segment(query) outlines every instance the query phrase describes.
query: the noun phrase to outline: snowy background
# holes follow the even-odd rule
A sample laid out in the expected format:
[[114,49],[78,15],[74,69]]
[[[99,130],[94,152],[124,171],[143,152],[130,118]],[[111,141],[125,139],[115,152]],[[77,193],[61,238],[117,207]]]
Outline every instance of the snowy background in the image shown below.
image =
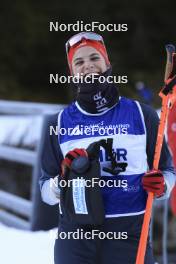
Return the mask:
[[[34,232],[18,230],[17,229],[8,227],[0,223],[0,264],[33,264],[37,263],[48,264],[53,264],[54,262],[53,250],[56,230],[46,231],[42,231]],[[21,147],[33,149],[35,148],[40,137],[40,133],[42,125],[42,116],[31,116],[27,115],[17,116],[7,116],[3,115],[5,116],[0,116],[0,145],[20,146]]]
[[22,145],[23,147],[34,148],[39,140],[42,123],[42,117],[40,116],[29,116],[24,115],[20,116],[21,115],[15,116],[7,116],[3,115],[5,116],[0,116],[0,144],[13,146],[17,146]]
[[3,264],[41,264],[54,264],[54,254],[53,256],[55,235],[56,229],[49,231],[44,231],[32,232],[19,230],[12,228],[7,227],[1,224],[0,225],[0,263]]

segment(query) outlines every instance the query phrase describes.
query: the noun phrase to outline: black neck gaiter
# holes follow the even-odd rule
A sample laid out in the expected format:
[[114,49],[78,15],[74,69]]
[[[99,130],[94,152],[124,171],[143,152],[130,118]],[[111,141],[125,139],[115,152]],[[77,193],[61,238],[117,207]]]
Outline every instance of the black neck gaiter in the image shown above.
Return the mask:
[[[107,71],[102,74],[97,76],[97,77],[93,82],[89,83],[88,83],[84,80],[76,84],[74,84],[74,86],[76,85],[77,91],[77,95],[76,99],[81,108],[86,111],[90,113],[100,113],[106,111],[117,103],[119,99],[119,95],[118,90],[114,83],[110,83],[107,79],[108,76],[111,76],[112,70],[110,67]],[[97,78],[101,76],[103,76],[106,78],[101,78],[99,79]]]

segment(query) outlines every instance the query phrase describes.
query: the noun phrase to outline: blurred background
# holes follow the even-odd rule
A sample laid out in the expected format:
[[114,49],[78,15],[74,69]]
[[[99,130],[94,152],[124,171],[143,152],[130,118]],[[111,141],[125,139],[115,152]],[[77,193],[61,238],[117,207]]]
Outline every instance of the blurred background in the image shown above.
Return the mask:
[[[61,104],[68,104],[73,99],[72,88],[66,84],[49,84],[49,74],[69,75],[65,50],[65,43],[75,32],[49,31],[49,25],[51,21],[65,24],[74,23],[82,20],[84,24],[96,21],[105,24],[111,23],[118,24],[128,24],[128,32],[106,32],[95,31],[103,36],[113,68],[114,75],[128,75],[128,84],[119,84],[120,94],[152,105],[156,110],[162,106],[158,93],[163,83],[166,60],[165,45],[169,43],[176,44],[175,16],[176,4],[174,0],[167,1],[157,1],[147,0],[130,2],[125,0],[93,1],[50,1],[18,0],[14,2],[8,0],[1,2],[0,17],[1,31],[0,50],[0,190],[22,198],[14,206],[10,206],[16,197],[7,197],[2,192],[0,196],[0,211],[10,227],[11,221],[5,213],[12,213],[16,216],[22,215],[22,220],[31,222],[31,214],[21,212],[27,209],[14,211],[12,207],[23,207],[35,211],[26,201],[31,199],[33,203],[41,204],[40,198],[34,199],[35,179],[39,173],[40,146],[42,142],[43,114],[59,111]],[[171,211],[169,206],[168,210],[167,233],[167,247],[170,259],[165,262],[160,258],[163,246],[162,242],[164,205],[159,203],[156,207],[154,226],[154,247],[159,263],[176,263],[176,219]],[[39,230],[48,229],[54,225],[49,223],[46,227],[27,227],[25,222],[22,222],[23,229],[32,230]],[[0,239],[0,247],[6,245],[5,240]],[[13,263],[20,263],[21,259]],[[5,260],[7,264],[12,262]],[[22,150],[27,152],[16,152]]]
[[79,0],[74,4],[70,1],[37,1],[17,0],[15,3],[8,0],[1,3],[0,19],[1,25],[0,60],[0,97],[4,99],[13,100],[32,101],[56,103],[66,103],[70,102],[69,89],[63,89],[65,86],[54,85],[49,85],[49,73],[67,74],[68,70],[65,52],[65,41],[75,33],[73,32],[49,32],[49,23],[50,21],[68,24],[69,23],[75,23],[82,20],[85,24],[93,21],[97,21],[104,24],[113,23],[117,24],[122,23],[128,24],[128,32],[102,32],[115,74],[128,75],[129,84],[121,87],[121,94],[133,97],[137,96],[134,91],[134,83],[137,81],[144,81],[147,85],[153,89],[155,98],[154,102],[160,106],[157,93],[163,82],[163,78],[166,58],[165,49],[165,44],[170,43],[176,43],[175,24],[175,1],[171,0],[167,2],[147,0],[130,2],[125,0],[96,1],[96,3],[92,0],[84,2]]

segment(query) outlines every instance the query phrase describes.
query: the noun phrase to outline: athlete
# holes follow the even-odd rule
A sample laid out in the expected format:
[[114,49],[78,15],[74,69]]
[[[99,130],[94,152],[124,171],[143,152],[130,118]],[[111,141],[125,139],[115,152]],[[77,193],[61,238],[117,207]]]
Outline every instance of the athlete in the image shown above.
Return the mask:
[[[74,101],[59,113],[52,116],[49,121],[43,149],[42,162],[42,174],[40,178],[41,195],[44,202],[52,205],[60,203],[60,188],[54,183],[63,179],[66,170],[78,156],[85,156],[86,150],[92,143],[104,139],[113,138],[113,148],[117,162],[127,163],[127,168],[116,175],[105,172],[102,168],[109,165],[109,157],[103,148],[100,153],[101,177],[106,183],[110,178],[114,181],[125,179],[127,186],[100,187],[105,213],[105,219],[103,224],[93,228],[105,234],[119,234],[118,239],[106,236],[103,240],[98,236],[75,239],[69,236],[62,240],[60,234],[69,234],[81,229],[84,233],[94,231],[91,225],[76,224],[73,218],[69,220],[63,212],[60,213],[58,237],[55,242],[54,254],[55,264],[98,264],[134,264],[135,262],[142,224],[146,206],[147,192],[153,192],[156,199],[168,199],[175,182],[175,177],[170,154],[164,140],[159,167],[157,171],[152,169],[159,119],[155,111],[149,106],[127,98],[119,96],[119,90],[115,83],[111,81],[112,69],[102,36],[94,33],[82,32],[71,37],[66,44],[68,63],[71,75],[77,77],[78,83],[74,82],[73,86],[76,91],[76,97]],[[147,248],[145,258],[145,264],[154,264],[154,259],[150,243],[148,238]],[[49,128],[57,126],[60,132],[56,136]],[[94,77],[100,77],[105,82],[95,81]],[[90,132],[93,127],[93,133],[86,133],[86,128]],[[78,133],[67,133],[71,131]],[[83,75],[83,81],[80,80]]]
[[[173,158],[174,168],[176,168],[176,101],[171,109],[170,109],[168,117],[168,125],[167,129],[168,137],[168,144],[171,150]],[[175,186],[172,191],[171,196],[171,200],[170,198],[171,204],[172,213],[175,215],[176,215],[176,186]]]

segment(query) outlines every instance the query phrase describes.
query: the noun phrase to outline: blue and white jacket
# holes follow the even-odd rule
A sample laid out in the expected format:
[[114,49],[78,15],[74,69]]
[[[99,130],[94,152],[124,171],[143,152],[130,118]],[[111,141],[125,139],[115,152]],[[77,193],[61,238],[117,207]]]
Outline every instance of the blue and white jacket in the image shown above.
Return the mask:
[[[59,174],[61,170],[60,167],[61,162],[67,152],[75,148],[87,148],[90,143],[97,141],[101,139],[113,138],[113,149],[116,153],[117,161],[122,162],[127,162],[128,165],[125,171],[116,176],[113,176],[101,170],[101,175],[102,179],[107,180],[112,178],[118,180],[126,180],[128,186],[122,187],[108,187],[106,186],[101,188],[105,209],[106,217],[118,217],[143,214],[145,212],[147,193],[143,188],[141,182],[142,177],[146,171],[152,168],[157,132],[158,122],[158,117],[156,113],[151,107],[129,99],[121,97],[118,103],[103,113],[93,114],[88,113],[81,109],[77,102],[74,102],[62,111],[56,115],[51,116],[48,121],[48,128],[46,132],[44,148],[42,154],[42,174],[40,180],[41,191],[43,200],[47,203],[53,205],[59,202],[50,192],[49,180]],[[171,157],[165,142],[164,142],[160,161],[159,168],[163,173],[167,188],[165,195],[161,199],[168,198],[175,182],[175,177]],[[100,160],[101,168],[106,167],[110,162],[103,148],[100,153]],[[58,135],[51,133],[52,129],[57,127]]]

